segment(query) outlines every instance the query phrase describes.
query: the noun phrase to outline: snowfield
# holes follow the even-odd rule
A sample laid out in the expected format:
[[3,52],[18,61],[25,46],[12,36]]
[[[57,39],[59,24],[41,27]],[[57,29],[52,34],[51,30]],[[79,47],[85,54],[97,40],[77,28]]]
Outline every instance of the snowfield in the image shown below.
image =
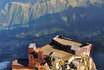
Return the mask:
[[4,61],[6,62],[1,62],[0,65],[0,70],[2,70],[6,68],[10,63],[10,61]]

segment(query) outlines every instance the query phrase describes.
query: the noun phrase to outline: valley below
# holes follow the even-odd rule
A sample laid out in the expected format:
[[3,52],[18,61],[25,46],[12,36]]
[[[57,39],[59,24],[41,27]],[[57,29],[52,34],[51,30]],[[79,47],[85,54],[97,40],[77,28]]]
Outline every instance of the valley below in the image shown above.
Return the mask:
[[[12,37],[8,38],[2,37],[2,39],[4,40],[0,41],[1,42],[0,45],[1,49],[0,47],[0,56],[3,56],[1,57],[0,58],[0,66],[2,66],[1,68],[5,70],[11,69],[10,68],[10,66],[13,60],[17,58],[27,58],[27,55],[28,47],[30,43],[34,43],[35,42],[37,46],[37,47],[41,47],[48,43],[50,43],[52,38],[56,36],[57,35],[61,35],[72,39],[73,40],[85,43],[88,42],[86,43],[90,43],[94,45],[92,53],[92,57],[93,57],[95,63],[98,70],[103,70],[103,60],[101,59],[104,59],[104,55],[103,57],[104,51],[103,53],[104,49],[104,43],[103,45],[104,39],[103,40],[101,36],[101,39],[95,39],[96,37],[93,38],[93,39],[89,37],[86,38],[81,36],[79,38],[78,36],[71,33],[65,32],[57,32],[55,33],[49,34],[37,37],[35,36],[29,36],[29,35],[23,38]],[[11,34],[10,31],[9,33]],[[98,37],[100,38],[99,35]]]

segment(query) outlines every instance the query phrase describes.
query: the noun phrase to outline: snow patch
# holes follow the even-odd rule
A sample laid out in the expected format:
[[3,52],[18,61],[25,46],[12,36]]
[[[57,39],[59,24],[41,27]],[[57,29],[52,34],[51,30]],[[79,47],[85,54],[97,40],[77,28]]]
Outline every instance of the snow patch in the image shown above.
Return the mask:
[[8,65],[10,62],[11,61],[4,61],[6,62],[1,62],[0,65],[0,70],[3,69],[5,69]]

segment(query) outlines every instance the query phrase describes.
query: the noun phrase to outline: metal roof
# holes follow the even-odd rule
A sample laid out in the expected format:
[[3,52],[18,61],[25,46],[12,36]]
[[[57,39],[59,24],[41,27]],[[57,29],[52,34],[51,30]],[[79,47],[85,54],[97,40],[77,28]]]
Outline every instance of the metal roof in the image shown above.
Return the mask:
[[62,50],[54,49],[52,45],[47,44],[47,45],[44,46],[40,48],[36,48],[35,52],[42,51],[43,51],[44,56],[45,55],[50,55],[48,54],[52,53],[51,56],[53,57],[60,58],[64,60],[68,60],[70,57],[68,56],[73,56],[73,54],[66,52]]
[[70,40],[62,38],[60,38],[57,36],[52,39],[59,43],[63,45],[70,45],[68,46],[77,47],[75,46],[79,47],[83,44],[81,43]]

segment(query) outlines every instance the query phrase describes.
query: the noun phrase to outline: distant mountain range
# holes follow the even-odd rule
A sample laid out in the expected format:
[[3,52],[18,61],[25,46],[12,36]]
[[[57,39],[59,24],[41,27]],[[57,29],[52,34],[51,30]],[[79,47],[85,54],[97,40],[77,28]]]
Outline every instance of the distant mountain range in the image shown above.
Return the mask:
[[[100,8],[102,6],[103,2],[103,0],[1,0],[0,3],[0,30],[4,30],[13,29],[20,27],[30,27],[30,24],[34,24],[37,22],[32,22],[38,19],[42,16],[48,15],[49,14],[53,14],[62,12],[66,11],[65,12],[71,8],[71,9],[78,8],[84,8],[86,9],[91,7],[92,6]],[[75,22],[76,18],[75,20],[76,13],[74,13],[74,14],[72,12],[70,13],[67,12],[67,14],[73,14],[73,15],[67,15],[69,16],[65,15],[66,16],[61,15],[63,16],[62,19],[62,20],[66,21],[65,22],[69,19],[66,17],[70,16],[73,18],[71,19],[68,20],[71,20],[73,19]],[[84,17],[88,15],[89,14],[83,13],[81,15],[79,11],[80,17],[84,18],[82,17]]]

